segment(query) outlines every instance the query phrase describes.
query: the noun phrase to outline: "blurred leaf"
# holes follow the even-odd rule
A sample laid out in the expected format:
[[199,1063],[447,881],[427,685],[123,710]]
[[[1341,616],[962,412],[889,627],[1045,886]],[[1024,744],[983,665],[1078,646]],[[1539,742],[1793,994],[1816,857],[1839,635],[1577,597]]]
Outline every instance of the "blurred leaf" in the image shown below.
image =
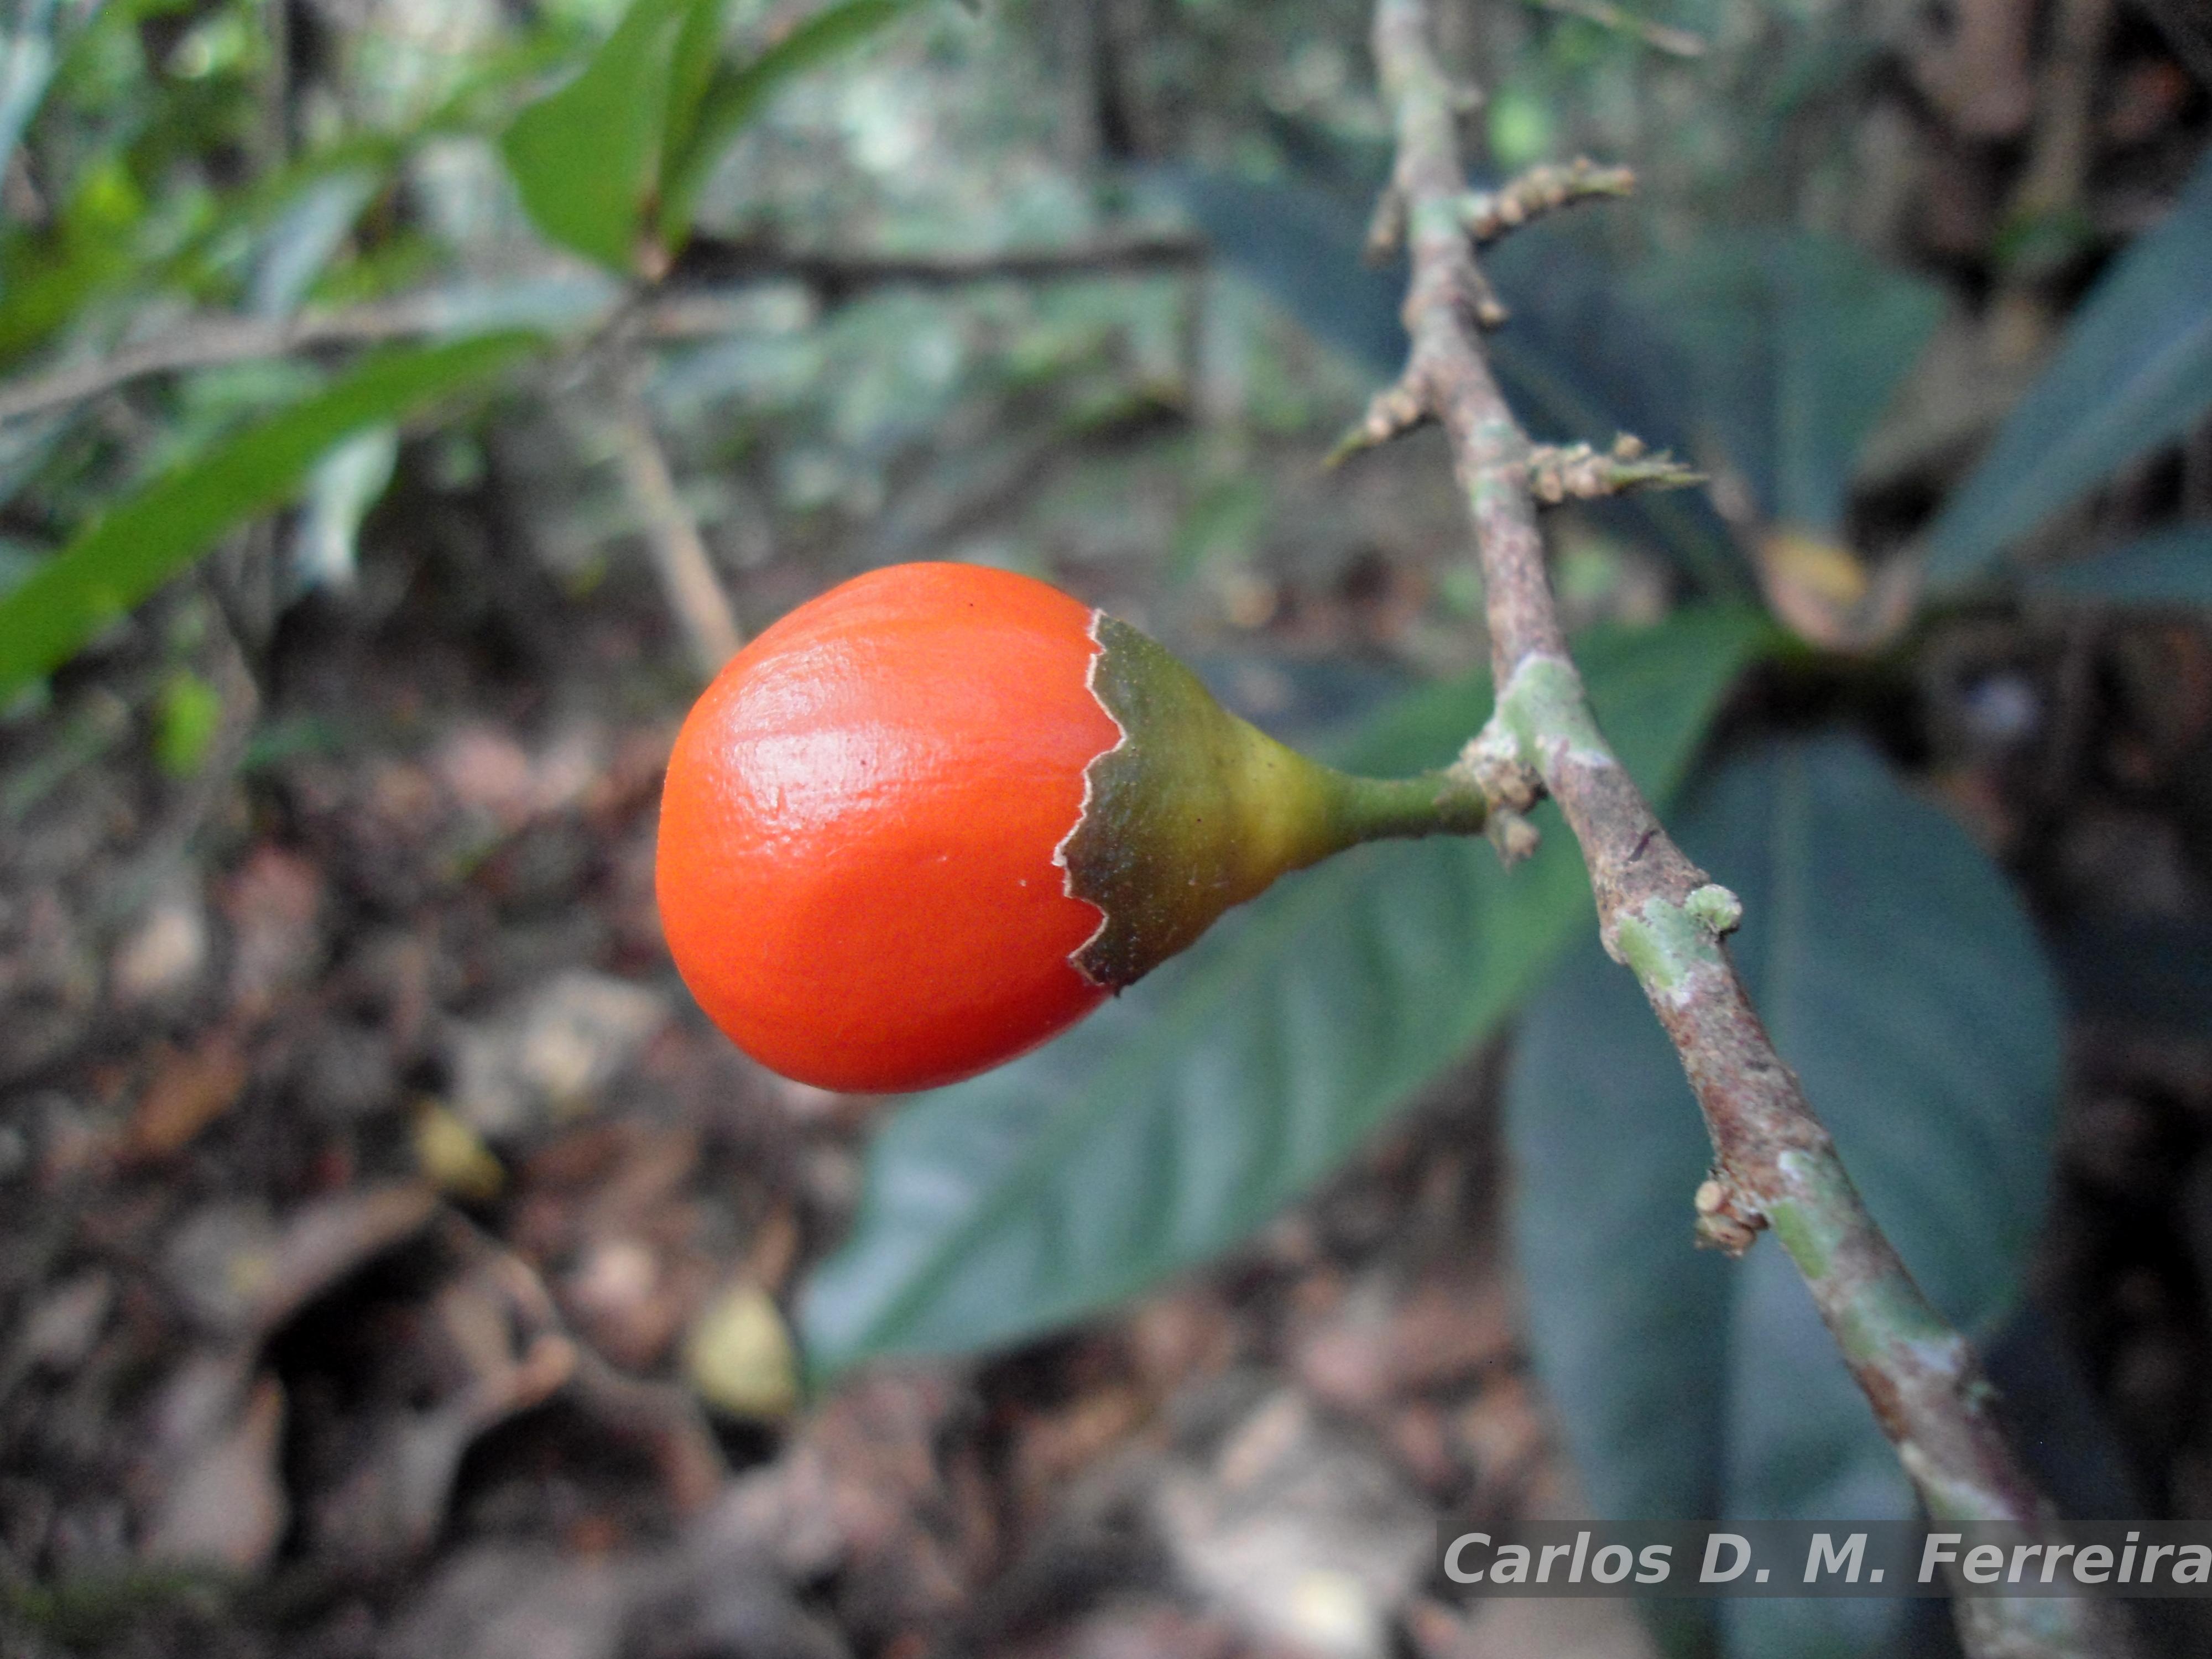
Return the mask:
[[[1691,429],[1681,416],[1683,371],[1660,330],[1625,291],[1620,278],[1554,225],[1538,224],[1490,251],[1486,264],[1512,317],[1491,339],[1493,368],[1517,412],[1539,440],[1608,444],[1619,432],[1632,432],[1653,447],[1686,453]],[[1379,269],[1364,260],[1364,223],[1358,212],[1321,191],[1208,173],[1164,171],[1158,176],[1222,256],[1319,339],[1358,361],[1379,376],[1401,371],[1408,346],[1400,318],[1407,275],[1402,259]],[[1726,532],[1701,493],[1649,492],[1598,505],[1593,517],[1632,526],[1672,553],[1709,593],[1746,598],[1752,590]]]
[[2031,592],[2123,605],[2156,606],[2212,606],[2212,523],[2178,525],[2102,554],[2034,571],[2026,580]]
[[325,455],[312,469],[307,496],[295,533],[292,551],[295,574],[305,587],[350,589],[357,576],[357,538],[362,523],[391,483],[399,448],[397,427],[380,423],[342,441]]
[[725,1288],[706,1304],[694,1322],[684,1345],[684,1379],[705,1403],[717,1411],[744,1419],[774,1420],[789,1416],[799,1401],[798,1358],[787,1326],[774,1299],[759,1285],[741,1281]]
[[1217,253],[1261,289],[1316,338],[1353,358],[1377,374],[1395,374],[1403,367],[1408,343],[1399,317],[1407,281],[1402,260],[1387,267],[1370,266],[1363,258],[1364,226],[1357,210],[1313,188],[1249,179],[1225,173],[1167,168],[1156,178],[1196,222]]
[[383,181],[380,172],[362,166],[317,179],[285,208],[270,227],[252,281],[248,308],[259,316],[282,316],[295,312],[349,233],[361,213]]
[[223,196],[203,224],[148,276],[191,288],[211,282],[227,249],[243,234],[268,232],[305,197],[340,175],[364,176],[380,190],[426,143],[442,137],[486,135],[508,125],[520,88],[528,86],[561,58],[567,37],[559,28],[542,27],[518,40],[506,40],[472,56],[471,66],[453,93],[419,118],[392,130],[351,133],[323,143]]
[[2077,916],[2054,940],[2054,950],[2070,1006],[2076,1015],[2118,1028],[2140,1027],[2197,1040],[2212,1026],[2212,923],[2199,916],[2120,913]]
[[[659,149],[657,183],[665,189],[672,158],[684,153],[696,137],[701,106],[720,66],[726,8],[719,3],[687,6],[673,45]],[[664,237],[664,242],[672,246],[674,239]]]
[[136,184],[118,164],[92,167],[74,190],[52,226],[35,230],[11,227],[0,245],[0,365],[5,365],[58,332],[92,296],[131,265],[131,240],[148,206]]
[[2009,414],[1982,462],[1952,498],[1930,532],[1928,573],[1931,588],[1954,588],[1973,580],[2005,548],[2129,461],[2185,431],[2212,405],[2212,152],[2206,153],[2168,217],[2128,247],[2091,290],[2071,322],[2058,355]]
[[637,271],[643,237],[654,235],[658,254],[673,254],[689,235],[699,192],[729,143],[786,80],[842,52],[915,3],[917,0],[838,0],[807,18],[759,56],[736,68],[719,64],[722,0],[635,0],[621,22],[577,78],[523,112],[507,134],[503,149],[528,212],[544,234],[623,274]]
[[[812,1374],[823,1378],[881,1353],[964,1350],[1012,1340],[1097,1310],[1234,1244],[1333,1170],[1388,1117],[1501,1019],[1590,913],[1586,881],[1571,838],[1554,817],[1537,858],[1508,875],[1486,843],[1443,840],[1364,848],[1286,880],[1065,1038],[992,1074],[908,1102],[871,1146],[866,1188],[851,1237],[807,1284],[799,1314]],[[1658,629],[1586,641],[1581,655],[1603,719],[1631,769],[1662,792],[1679,778],[1723,689],[1767,637],[1763,623],[1739,611],[1685,612]],[[1372,726],[1345,759],[1364,770],[1400,773],[1446,762],[1487,714],[1487,685],[1470,680],[1418,692]]]
[[1558,123],[1553,100],[1536,83],[1536,77],[1525,76],[1500,85],[1486,101],[1486,125],[1490,151],[1498,167],[1510,172],[1530,166],[1551,151],[1555,143]]
[[[1551,441],[1586,441],[1602,447],[1620,432],[1632,433],[1652,448],[1691,456],[1697,410],[1682,396],[1686,373],[1663,327],[1619,270],[1579,246],[1565,222],[1528,227],[1487,252],[1486,268],[1511,317],[1491,338],[1492,362],[1502,385],[1535,438]],[[1703,490],[1660,490],[1584,507],[1592,518],[1616,527],[1641,525],[1710,594],[1747,598],[1753,590],[1739,550]]]
[[[1731,946],[1782,1056],[1797,1071],[1874,1213],[1939,1308],[1969,1329],[1995,1322],[2017,1295],[2045,1200],[2059,1064],[2057,991],[2034,931],[2002,875],[1948,817],[1903,789],[1884,763],[1855,738],[1779,743],[1730,766],[1696,791],[1680,823],[1686,849],[1744,900],[1747,921]],[[1911,1493],[1787,1258],[1769,1241],[1737,1264],[1692,1248],[1691,1200],[1712,1154],[1680,1065],[1632,977],[1587,940],[1528,1010],[1508,1083],[1508,1125],[1517,1184],[1516,1242],[1528,1285],[1533,1344],[1595,1512],[1612,1518],[1878,1518],[1910,1513]],[[1869,1651],[1890,1613],[1881,1602],[1734,1603],[1723,1613],[1735,1651],[1802,1655]],[[1676,1609],[1677,1632],[1712,1613]]]
[[726,149],[774,92],[791,78],[849,49],[912,7],[917,0],[836,0],[792,29],[781,40],[741,66],[718,66],[702,85],[686,77],[678,86],[684,101],[672,99],[668,138],[660,178],[662,245],[673,252],[689,235],[699,195]]
[[1842,241],[1795,232],[1731,231],[1712,234],[1644,268],[1633,289],[1650,314],[1665,319],[1688,374],[1698,416],[1726,462],[1742,476],[1766,517],[1815,536],[1833,538],[1842,526],[1856,454],[1941,319],[1942,299],[1932,284],[1881,265]]
[[45,93],[55,69],[56,55],[50,30],[55,0],[32,0],[15,29],[0,33],[0,167],[5,167]]
[[1198,490],[1177,526],[1168,563],[1170,580],[1185,580],[1216,558],[1236,562],[1249,557],[1265,528],[1273,502],[1267,488],[1258,477],[1242,473],[1211,481]]
[[102,627],[122,615],[235,524],[283,501],[321,454],[361,429],[406,417],[441,396],[486,379],[539,343],[536,335],[508,333],[422,348],[396,349],[370,356],[329,388],[270,416],[114,507],[0,601],[0,693],[58,667]]
[[719,0],[634,0],[616,27],[577,77],[518,114],[502,142],[502,150],[526,211],[544,235],[623,275],[636,271],[648,195],[655,182],[671,85],[672,53],[678,33],[692,36],[686,21],[694,9],[719,10]]
[[179,671],[164,684],[156,702],[154,746],[157,764],[173,778],[189,778],[198,772],[221,726],[223,706],[220,692],[204,678],[188,669]]

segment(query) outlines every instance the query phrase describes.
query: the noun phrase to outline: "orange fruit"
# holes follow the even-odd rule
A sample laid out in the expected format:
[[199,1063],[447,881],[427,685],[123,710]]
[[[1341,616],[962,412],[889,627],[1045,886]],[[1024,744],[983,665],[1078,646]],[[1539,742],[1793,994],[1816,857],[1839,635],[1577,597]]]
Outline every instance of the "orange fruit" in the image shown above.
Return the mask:
[[703,1009],[740,1048],[781,1074],[841,1091],[903,1091],[951,1082],[1005,1060],[1050,1037],[1199,938],[1225,908],[1257,895],[1283,873],[1366,839],[1480,830],[1486,808],[1479,786],[1455,772],[1390,782],[1346,776],[1299,756],[1223,710],[1189,670],[1139,632],[1025,576],[974,566],[921,562],[855,578],[790,613],[730,660],[688,715],[672,756],[663,799],[655,882],[665,933],[680,972]]
[[1121,732],[1091,690],[1093,611],[1046,584],[1003,570],[919,562],[863,574],[789,613],[730,660],[687,717],[672,756],[662,803],[655,884],[665,934],[681,975],[704,1011],[743,1050],[787,1077],[841,1091],[906,1091],[955,1080],[1011,1057],[1074,1023],[1107,995],[1070,961],[1103,921],[1100,907],[1073,896],[1055,855],[1084,811],[1086,769]]

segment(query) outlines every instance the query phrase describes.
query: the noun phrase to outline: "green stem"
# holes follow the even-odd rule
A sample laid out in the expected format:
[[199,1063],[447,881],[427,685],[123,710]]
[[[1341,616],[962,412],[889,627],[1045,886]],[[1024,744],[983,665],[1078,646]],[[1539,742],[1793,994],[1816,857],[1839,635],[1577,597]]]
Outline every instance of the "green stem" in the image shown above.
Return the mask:
[[1376,840],[1415,838],[1441,834],[1473,835],[1483,833],[1488,819],[1487,801],[1480,786],[1468,778],[1438,770],[1413,779],[1380,780],[1330,772],[1329,823],[1334,842],[1330,853]]

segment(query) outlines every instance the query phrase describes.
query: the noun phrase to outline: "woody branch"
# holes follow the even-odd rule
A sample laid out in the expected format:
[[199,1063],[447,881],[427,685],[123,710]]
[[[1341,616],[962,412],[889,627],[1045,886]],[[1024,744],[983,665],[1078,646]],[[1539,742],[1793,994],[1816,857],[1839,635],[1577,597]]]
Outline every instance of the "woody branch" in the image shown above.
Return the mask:
[[[1934,1517],[2011,1521],[2056,1538],[2052,1510],[2007,1442],[1996,1413],[1996,1395],[1969,1343],[1932,1307],[1870,1216],[1796,1079],[1775,1051],[1723,942],[1741,917],[1734,896],[1714,884],[1680,851],[1598,729],[1570,654],[1545,572],[1537,501],[1681,477],[1680,469],[1656,469],[1632,442],[1608,456],[1533,447],[1506,404],[1488,365],[1481,330],[1503,319],[1477,263],[1475,240],[1509,228],[1497,214],[1474,216],[1456,148],[1455,107],[1462,97],[1431,46],[1429,0],[1377,0],[1373,40],[1384,94],[1396,125],[1396,156],[1389,202],[1377,223],[1404,236],[1412,256],[1403,319],[1412,343],[1400,381],[1377,398],[1353,447],[1429,421],[1442,422],[1471,516],[1486,594],[1495,682],[1499,690],[1491,720],[1461,760],[1492,800],[1492,837],[1509,857],[1528,849],[1534,833],[1520,816],[1543,794],[1559,805],[1581,848],[1608,952],[1634,972],[1674,1043],[1700,1106],[1716,1152],[1711,1176],[1695,1194],[1701,1238],[1740,1254],[1770,1227],[1802,1273],[1849,1367]],[[1959,1601],[1962,1637],[1976,1658],[2110,1655],[2122,1650],[2109,1611],[2086,1601]],[[1587,194],[1613,193],[1620,176],[1587,167],[1551,171],[1532,185],[1508,186],[1490,199],[1559,207]],[[1603,179],[1606,191],[1573,190],[1562,179]]]

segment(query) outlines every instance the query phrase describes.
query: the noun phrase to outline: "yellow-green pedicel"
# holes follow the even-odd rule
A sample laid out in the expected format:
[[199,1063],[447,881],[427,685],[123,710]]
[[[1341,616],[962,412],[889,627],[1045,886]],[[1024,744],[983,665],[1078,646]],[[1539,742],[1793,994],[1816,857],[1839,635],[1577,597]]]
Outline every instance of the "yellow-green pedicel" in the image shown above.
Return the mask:
[[1124,732],[1121,742],[1091,763],[1085,812],[1059,851],[1071,894],[1099,906],[1105,921],[1073,961],[1093,982],[1118,991],[1193,943],[1225,909],[1258,895],[1280,876],[1370,839],[1480,832],[1486,808],[1480,789],[1462,776],[1440,772],[1407,781],[1378,781],[1350,776],[1300,756],[1222,708],[1190,670],[1135,629],[1101,614],[1093,630],[1102,649],[1092,667],[1092,690]]

